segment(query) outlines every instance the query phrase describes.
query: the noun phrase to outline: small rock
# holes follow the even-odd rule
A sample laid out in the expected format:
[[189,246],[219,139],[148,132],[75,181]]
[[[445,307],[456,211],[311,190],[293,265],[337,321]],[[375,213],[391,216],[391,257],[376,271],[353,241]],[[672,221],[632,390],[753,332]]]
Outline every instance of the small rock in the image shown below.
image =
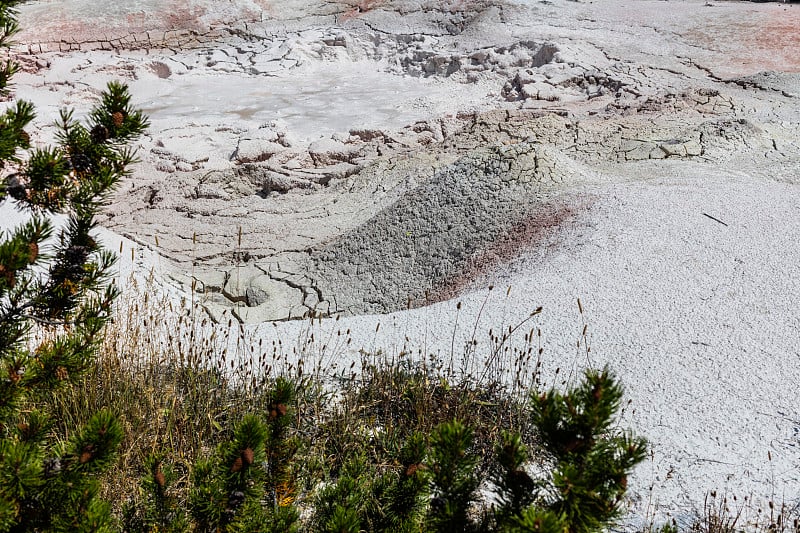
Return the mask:
[[263,274],[250,279],[244,291],[246,307],[234,308],[233,311],[240,320],[250,323],[288,319],[292,317],[297,318],[302,314],[300,310],[303,302],[303,292],[299,289],[294,288],[285,283],[277,281]]
[[209,183],[201,183],[196,187],[195,194],[197,198],[229,200],[232,196],[218,185]]
[[276,154],[285,150],[285,147],[275,142],[268,141],[261,139],[240,139],[237,149],[230,158],[238,163],[244,163],[261,162],[269,159]]
[[684,147],[688,156],[698,156],[702,154],[703,150],[701,145],[698,141],[690,140],[685,143]]
[[172,73],[170,68],[167,64],[160,62],[156,61],[151,63],[150,67],[153,72],[161,79],[165,79],[170,77]]
[[169,173],[173,173],[177,171],[176,167],[175,162],[161,159],[155,163],[155,169],[162,172]]
[[672,140],[660,144],[659,147],[664,153],[666,157],[678,156],[676,157],[684,156],[686,152],[683,142],[679,140]]
[[375,129],[361,128],[351,129],[349,132],[351,136],[357,137],[362,141],[367,142],[376,139],[383,139],[385,135],[383,131]]
[[196,280],[195,287],[196,292],[203,293],[217,293],[221,292],[225,284],[226,278],[226,273],[221,271],[212,271],[210,272],[198,273],[194,275]]
[[317,293],[313,291],[308,291],[304,298],[303,305],[313,310],[319,302],[319,299]]
[[257,287],[248,287],[245,292],[245,301],[247,306],[251,307],[255,307],[260,305],[264,303],[268,300],[269,296],[265,291]]
[[227,278],[222,292],[231,302],[245,302],[247,288],[253,286],[259,287],[259,285],[253,285],[253,281],[263,275],[263,271],[252,264],[232,268],[227,274]]
[[308,181],[303,180],[293,177],[284,175],[274,172],[268,171],[264,175],[260,190],[258,192],[259,196],[266,197],[271,193],[276,192],[283,195],[293,189],[302,189],[310,186]]
[[332,165],[310,170],[310,174],[317,177],[312,180],[316,183],[324,185],[334,179],[344,179],[354,174],[364,168],[360,165],[345,163],[339,163]]
[[314,310],[314,314],[317,316],[328,316],[330,313],[330,303],[326,301],[321,301],[315,305]]
[[316,167],[329,166],[342,162],[350,162],[361,155],[358,147],[347,145],[329,138],[323,138],[312,143],[309,147],[308,151]]
[[559,101],[561,98],[561,96],[556,88],[551,86],[547,84],[541,84],[538,89],[537,97],[539,100],[552,101]]
[[521,92],[522,96],[526,99],[539,99],[539,85],[535,83],[527,83],[521,86]]

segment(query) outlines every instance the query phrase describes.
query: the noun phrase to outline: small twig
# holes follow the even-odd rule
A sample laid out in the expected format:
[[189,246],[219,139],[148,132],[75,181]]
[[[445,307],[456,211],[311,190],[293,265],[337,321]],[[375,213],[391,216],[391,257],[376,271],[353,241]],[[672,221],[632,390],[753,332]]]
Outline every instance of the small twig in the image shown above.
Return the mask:
[[701,213],[705,216],[727,227],[728,225],[728,224],[706,213]]
[[19,317],[27,319],[32,320],[37,323],[45,325],[58,326],[70,325],[74,325],[76,323],[73,321],[59,320],[51,320],[42,318],[27,314],[20,314]]
[[8,321],[14,320],[17,316],[25,316],[22,312],[26,309],[33,307],[36,303],[32,300],[20,305],[12,308],[1,316],[0,317],[0,323],[4,323]]

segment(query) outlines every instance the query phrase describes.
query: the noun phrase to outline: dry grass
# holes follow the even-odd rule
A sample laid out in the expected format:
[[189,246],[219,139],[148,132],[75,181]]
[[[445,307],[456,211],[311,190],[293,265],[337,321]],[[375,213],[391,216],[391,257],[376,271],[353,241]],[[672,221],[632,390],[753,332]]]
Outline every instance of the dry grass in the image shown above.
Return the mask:
[[764,509],[754,505],[750,498],[746,497],[740,499],[734,496],[729,497],[712,492],[706,496],[703,514],[692,526],[691,531],[699,533],[735,533],[747,531],[764,532],[796,533],[800,532],[800,509],[797,505],[791,506],[785,503],[777,504],[770,500]]
[[[365,455],[377,472],[390,465],[393,451],[413,432],[428,433],[441,422],[458,419],[475,429],[474,451],[481,457],[495,457],[490,451],[504,428],[521,432],[526,444],[536,449],[537,441],[526,414],[526,395],[539,390],[540,331],[529,327],[529,319],[490,334],[489,354],[475,354],[476,343],[469,343],[461,354],[452,353],[446,361],[420,352],[395,354],[362,353],[360,362],[344,369],[333,363],[350,342],[347,335],[323,342],[313,336],[270,344],[248,337],[246,330],[234,321],[213,326],[199,307],[146,296],[159,292],[146,284],[125,292],[130,296],[121,298],[94,366],[78,388],[61,390],[50,398],[59,433],[67,437],[102,407],[116,412],[126,429],[117,464],[105,478],[102,495],[120,511],[124,503],[136,496],[147,455],[165,451],[180,477],[176,487],[182,499],[187,495],[190,471],[197,460],[208,455],[229,433],[232,424],[247,413],[269,413],[269,395],[277,376],[289,378],[297,390],[292,435],[299,447],[293,466],[297,500],[301,508],[319,482],[334,479],[342,465],[355,455]],[[800,533],[800,509],[781,504],[753,510],[751,503],[710,494],[691,531],[706,533],[731,533],[741,531],[788,532]],[[590,351],[584,331],[579,351]],[[524,339],[521,347],[510,345],[511,336]],[[668,523],[663,532],[678,530]],[[485,472],[491,465],[485,461],[480,467]]]
[[[50,398],[59,432],[67,437],[101,408],[110,409],[120,417],[126,435],[120,449],[118,465],[107,476],[104,486],[104,497],[120,506],[136,493],[146,456],[156,451],[165,451],[182,476],[179,486],[185,486],[191,467],[197,459],[208,454],[230,430],[231,424],[250,412],[268,412],[268,397],[277,355],[255,354],[255,347],[248,348],[249,354],[241,353],[244,349],[236,337],[240,327],[232,321],[226,333],[220,334],[197,307],[175,305],[165,298],[155,301],[146,296],[139,299],[121,299],[117,304],[114,321],[107,329],[104,342],[93,367],[85,376],[80,387],[59,391]],[[152,294],[149,290],[134,289],[130,294]]]
[[101,408],[111,409],[121,420],[126,432],[116,467],[106,476],[102,494],[119,509],[137,493],[146,457],[156,451],[167,453],[179,474],[178,488],[185,498],[192,465],[200,458],[208,455],[229,432],[232,424],[247,413],[268,413],[269,394],[277,376],[289,378],[296,386],[295,420],[292,431],[300,445],[294,471],[298,488],[307,491],[336,473],[344,460],[363,452],[380,468],[401,440],[416,431],[428,433],[439,423],[457,418],[476,429],[475,451],[489,452],[502,429],[519,429],[532,440],[522,401],[528,390],[537,386],[538,366],[534,360],[541,354],[535,330],[529,332],[525,349],[509,349],[507,341],[523,324],[491,335],[494,345],[486,363],[478,364],[468,345],[464,364],[402,353],[390,360],[382,354],[362,353],[360,365],[333,371],[337,348],[331,344],[320,347],[313,336],[291,348],[279,343],[266,345],[252,338],[233,320],[226,327],[212,324],[198,307],[151,297],[159,291],[130,282],[134,286],[121,298],[95,365],[77,388],[60,391],[49,399],[61,434],[67,436]]

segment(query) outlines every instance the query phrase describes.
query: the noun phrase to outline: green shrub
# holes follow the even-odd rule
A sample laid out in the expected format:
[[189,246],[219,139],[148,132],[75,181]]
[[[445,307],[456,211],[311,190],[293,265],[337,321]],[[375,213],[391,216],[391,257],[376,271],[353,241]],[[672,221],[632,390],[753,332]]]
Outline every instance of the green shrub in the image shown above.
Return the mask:
[[[520,434],[509,430],[502,431],[494,449],[490,474],[483,489],[495,492],[496,503],[489,509],[482,500],[479,491],[483,481],[472,429],[459,421],[441,423],[426,436],[420,433],[414,434],[401,450],[386,450],[386,459],[396,468],[382,469],[363,452],[350,454],[334,478],[321,488],[313,504],[314,514],[309,530],[330,532],[363,531],[413,531],[450,532],[482,531],[562,533],[600,531],[610,525],[619,513],[619,506],[627,487],[627,477],[634,466],[645,458],[646,444],[643,439],[612,429],[623,390],[606,368],[602,371],[587,371],[583,381],[576,387],[563,393],[553,390],[530,398],[528,413],[540,439],[539,445],[531,449],[524,444]],[[549,468],[549,475],[533,478],[526,469],[533,459]]]
[[473,431],[458,421],[453,421],[439,425],[431,434],[429,467],[434,494],[428,515],[428,524],[431,531],[446,533],[457,531],[472,531],[476,529],[469,515],[470,508],[477,499],[477,492],[480,482],[476,472],[479,457],[469,452],[473,442]]
[[293,504],[295,487],[291,464],[295,446],[289,431],[293,418],[294,388],[289,381],[279,378],[268,395],[267,412],[247,415],[233,427],[230,435],[219,444],[212,455],[198,459],[193,465],[187,502],[183,503],[174,490],[175,474],[164,453],[148,458],[138,497],[126,505],[123,513],[125,530],[138,533],[194,531],[209,532],[291,532],[297,529],[299,516]]
[[[112,81],[84,125],[73,119],[71,112],[63,111],[57,125],[57,147],[32,148],[26,128],[35,116],[32,104],[19,100],[0,115],[0,163],[10,172],[0,190],[0,201],[15,200],[17,207],[30,213],[30,220],[3,234],[0,244],[0,419],[0,531],[109,531],[114,523],[109,504],[98,497],[100,486],[99,475],[111,467],[124,432],[114,414],[104,409],[90,416],[84,426],[65,433],[56,432],[49,408],[51,394],[73,386],[92,365],[117,290],[109,283],[114,257],[102,248],[92,235],[97,214],[134,159],[127,144],[145,130],[147,119],[130,106],[127,87]],[[9,39],[17,30],[15,0],[0,2],[0,47],[9,48]],[[10,78],[18,68],[9,60],[0,69],[0,93],[8,95]],[[66,214],[65,226],[57,233],[47,214],[56,212]],[[45,242],[57,234],[46,254]]]
[[390,453],[391,466],[383,469],[370,462],[365,454],[357,454],[344,463],[336,480],[324,486],[318,493],[314,501],[314,512],[311,524],[311,530],[335,533],[346,531],[368,531],[378,533],[399,533],[420,531],[427,505],[428,481],[424,464],[427,447],[424,435],[417,433],[410,436],[404,444]]
[[[458,382],[453,376],[409,364],[367,365],[358,382],[344,383],[339,393],[325,393],[323,383],[268,380],[251,367],[244,388],[227,374],[225,355],[212,352],[212,343],[189,346],[171,336],[148,347],[170,352],[109,351],[116,361],[96,361],[117,292],[108,275],[115,259],[93,237],[96,216],[135,158],[127,145],[147,128],[147,119],[131,106],[126,85],[110,83],[84,125],[65,110],[59,118],[56,146],[32,149],[26,128],[35,116],[32,104],[19,101],[0,114],[0,160],[9,175],[0,188],[0,202],[13,200],[31,215],[28,221],[2,235],[0,254],[0,531],[88,531],[181,532],[330,531],[334,532],[491,531],[585,532],[602,530],[617,517],[630,470],[645,456],[645,441],[611,429],[623,392],[609,371],[589,371],[581,385],[567,392],[550,391],[526,401],[513,395],[497,379]],[[102,474],[123,462],[123,477],[138,466],[142,475],[135,497],[126,503],[117,524],[117,511],[100,493],[123,494],[102,481]],[[0,1],[0,48],[16,32],[15,1]],[[138,431],[149,431],[146,449],[163,450],[151,455],[134,448],[141,434],[125,436],[122,423],[134,423]],[[539,453],[552,473],[541,479],[533,478],[525,469]],[[0,66],[0,94],[5,95],[16,66],[10,61]],[[484,504],[479,489],[494,490],[498,500],[492,508]],[[66,214],[66,225],[57,232],[48,214]],[[118,335],[124,345],[136,344],[128,330]],[[117,449],[125,437],[127,456],[120,462]],[[142,361],[149,362],[144,378],[135,382]],[[183,445],[163,451],[173,437]],[[296,398],[314,389],[315,399]]]
[[644,460],[647,448],[645,440],[624,432],[612,429],[623,394],[622,388],[607,368],[601,371],[587,370],[583,383],[574,389],[563,393],[553,390],[532,398],[532,419],[541,437],[542,446],[552,469],[552,479],[543,486],[542,505],[564,519],[567,530],[575,533],[597,531],[618,517],[620,502],[627,488],[627,478],[634,466]]

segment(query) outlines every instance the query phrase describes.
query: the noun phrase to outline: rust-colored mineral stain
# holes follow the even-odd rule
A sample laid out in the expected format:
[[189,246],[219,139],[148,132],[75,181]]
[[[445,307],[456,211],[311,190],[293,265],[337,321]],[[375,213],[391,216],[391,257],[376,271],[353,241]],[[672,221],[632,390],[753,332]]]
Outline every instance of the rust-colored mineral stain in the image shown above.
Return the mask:
[[171,9],[166,10],[162,15],[165,24],[168,29],[200,31],[208,30],[201,20],[203,16],[207,14],[207,9],[203,6],[188,6],[182,1],[175,1]]
[[349,19],[355,18],[362,14],[381,7],[385,3],[384,0],[357,0],[356,2],[352,3],[350,8],[342,14],[341,18],[344,22]]
[[767,5],[763,4],[751,10],[738,12],[735,17],[730,15],[704,19],[701,24],[682,35],[689,42],[713,51],[721,55],[718,65],[707,65],[714,70],[730,76],[749,75],[765,71],[800,72],[800,6]]
[[791,9],[785,8],[771,12],[767,27],[757,34],[756,42],[767,54],[766,60],[775,65],[775,70],[780,70],[788,72],[800,72],[800,7],[795,7]]
[[508,263],[528,250],[543,246],[553,247],[559,244],[563,234],[562,229],[574,221],[578,215],[588,210],[594,201],[589,197],[573,197],[566,199],[556,200],[538,207],[536,212],[516,223],[493,243],[468,259],[457,274],[446,280],[433,290],[425,304],[435,303],[455,298],[476,281],[496,270],[500,266]]

